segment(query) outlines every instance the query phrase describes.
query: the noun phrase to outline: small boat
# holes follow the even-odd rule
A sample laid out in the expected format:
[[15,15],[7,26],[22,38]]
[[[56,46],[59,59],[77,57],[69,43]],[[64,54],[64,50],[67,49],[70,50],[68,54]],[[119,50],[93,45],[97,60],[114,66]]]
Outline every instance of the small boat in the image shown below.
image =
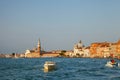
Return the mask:
[[112,64],[111,61],[108,61],[105,66],[108,67],[112,67],[110,68],[116,67],[120,67],[120,64],[116,62],[117,63]]
[[56,63],[51,61],[46,61],[44,65],[44,72],[46,72],[50,71],[55,70],[56,66]]

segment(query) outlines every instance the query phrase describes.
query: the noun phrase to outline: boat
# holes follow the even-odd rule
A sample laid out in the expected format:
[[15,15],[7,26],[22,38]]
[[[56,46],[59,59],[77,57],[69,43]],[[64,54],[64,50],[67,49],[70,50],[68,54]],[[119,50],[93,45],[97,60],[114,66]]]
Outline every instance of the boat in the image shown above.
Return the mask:
[[44,65],[44,72],[47,72],[52,71],[56,69],[56,63],[51,61],[46,61]]
[[120,63],[117,63],[117,62],[113,64],[112,65],[111,61],[109,61],[104,65],[107,67],[113,68],[114,67],[120,67]]

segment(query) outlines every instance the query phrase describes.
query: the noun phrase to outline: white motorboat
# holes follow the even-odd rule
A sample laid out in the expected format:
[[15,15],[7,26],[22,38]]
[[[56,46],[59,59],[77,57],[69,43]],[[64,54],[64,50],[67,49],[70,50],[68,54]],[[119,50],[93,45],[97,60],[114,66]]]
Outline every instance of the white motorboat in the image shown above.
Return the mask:
[[120,67],[120,63],[118,63],[112,64],[111,61],[108,61],[105,66],[108,67],[112,67],[110,68],[116,67]]
[[56,66],[56,63],[51,61],[46,61],[44,65],[44,72],[46,72],[50,71],[55,70]]

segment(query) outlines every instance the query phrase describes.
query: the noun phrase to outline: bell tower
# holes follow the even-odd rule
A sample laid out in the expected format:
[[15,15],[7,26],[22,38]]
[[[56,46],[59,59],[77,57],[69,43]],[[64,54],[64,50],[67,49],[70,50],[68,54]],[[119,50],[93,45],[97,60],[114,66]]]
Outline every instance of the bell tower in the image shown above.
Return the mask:
[[40,55],[41,53],[41,48],[40,39],[38,40],[37,51]]
[[83,46],[81,39],[78,44],[78,48],[82,48]]

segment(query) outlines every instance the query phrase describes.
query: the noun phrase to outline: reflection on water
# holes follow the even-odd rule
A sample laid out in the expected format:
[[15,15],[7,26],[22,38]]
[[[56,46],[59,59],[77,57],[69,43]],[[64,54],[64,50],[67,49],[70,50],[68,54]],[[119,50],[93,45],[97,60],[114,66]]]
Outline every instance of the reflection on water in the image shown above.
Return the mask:
[[[35,59],[0,59],[0,80],[120,80],[120,68],[111,68],[105,67],[105,65],[108,60],[106,59],[97,59],[79,58],[39,58]],[[56,65],[57,69],[46,73],[45,71],[44,73],[44,65],[45,61],[51,61],[56,62]],[[116,61],[120,62],[119,60]]]

